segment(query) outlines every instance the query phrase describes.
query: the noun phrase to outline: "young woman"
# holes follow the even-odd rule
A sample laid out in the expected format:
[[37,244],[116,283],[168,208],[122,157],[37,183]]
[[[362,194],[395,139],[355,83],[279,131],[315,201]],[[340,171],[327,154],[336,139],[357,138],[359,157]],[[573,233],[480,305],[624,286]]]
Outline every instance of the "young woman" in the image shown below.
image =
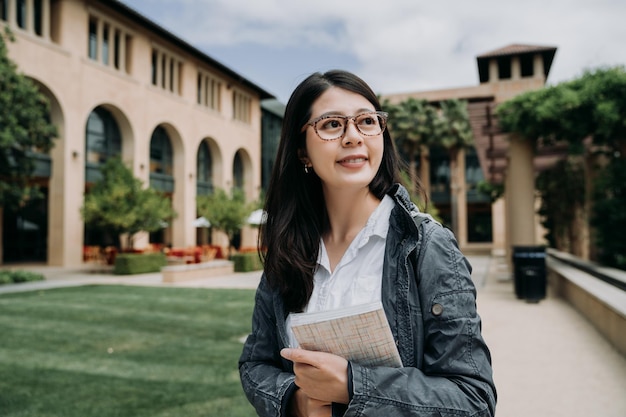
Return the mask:
[[[353,74],[341,70],[308,76],[294,91],[287,105],[277,157],[265,205],[267,220],[261,231],[260,246],[266,249],[264,273],[257,291],[251,331],[238,364],[244,391],[260,416],[481,416],[494,416],[496,401],[489,351],[481,335],[481,323],[476,311],[475,288],[471,279],[471,266],[459,250],[453,234],[419,212],[399,182],[399,161],[394,145],[386,128],[387,115],[383,112],[376,96],[366,83]],[[288,316],[295,312],[313,312],[366,303],[381,301],[403,364],[401,368],[364,366],[332,354],[293,348]]]

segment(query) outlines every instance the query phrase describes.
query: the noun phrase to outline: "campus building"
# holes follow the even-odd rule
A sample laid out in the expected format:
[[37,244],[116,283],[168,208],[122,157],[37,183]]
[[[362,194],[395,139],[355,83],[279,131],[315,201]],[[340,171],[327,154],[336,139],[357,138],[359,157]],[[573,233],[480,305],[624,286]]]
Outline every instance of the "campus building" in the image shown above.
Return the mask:
[[[17,211],[0,208],[0,262],[44,262],[50,265],[69,266],[82,264],[83,246],[105,243],[103,231],[86,228],[80,214],[84,194],[99,177],[99,167],[110,157],[119,156],[145,184],[162,191],[170,198],[177,217],[159,233],[139,236],[134,242],[137,247],[147,246],[151,242],[180,247],[196,246],[200,229],[196,229],[196,196],[209,193],[216,187],[228,189],[239,186],[250,200],[257,199],[261,186],[261,100],[274,98],[271,94],[120,2],[111,0],[0,0],[0,30],[8,25],[15,37],[15,42],[8,42],[9,56],[21,72],[34,81],[51,103],[51,119],[58,129],[58,137],[50,155],[37,155],[36,180],[46,197]],[[243,229],[241,239],[243,245],[255,245],[254,230]]]
[[[425,149],[420,156],[420,177],[429,192],[430,197],[446,223],[454,225],[455,232],[461,248],[467,252],[474,249],[505,253],[514,245],[537,245],[542,243],[542,232],[535,208],[534,187],[535,173],[549,166],[562,156],[562,149],[533,148],[531,143],[505,134],[499,130],[495,110],[498,105],[524,92],[543,88],[548,77],[557,47],[513,44],[476,57],[479,80],[479,85],[469,87],[388,95],[382,97],[393,103],[399,103],[411,97],[426,100],[435,104],[448,99],[466,100],[475,143],[475,147],[458,151],[456,161],[450,161],[446,150],[435,148]],[[482,180],[487,180],[491,183],[504,185],[504,196],[492,203],[487,196],[478,192],[476,186]],[[460,184],[455,190],[450,188],[451,183]],[[456,180],[451,182],[451,176],[456,176]],[[457,207],[452,208],[453,201]]]
[[[84,194],[99,177],[99,166],[110,157],[119,155],[145,184],[167,193],[178,216],[158,233],[140,235],[134,244],[139,248],[154,242],[184,248],[221,237],[196,225],[196,195],[208,194],[215,188],[241,187],[250,201],[257,198],[271,171],[284,108],[271,94],[116,0],[0,0],[0,26],[9,26],[17,41],[8,43],[9,55],[21,72],[34,81],[51,103],[51,119],[60,134],[50,155],[35,155],[37,166],[34,179],[42,188],[45,198],[16,211],[0,208],[0,263],[43,261],[51,265],[69,266],[81,264],[84,246],[110,244],[102,231],[86,227],[79,214]],[[420,155],[420,176],[445,222],[453,225],[463,250],[480,249],[504,252],[513,245],[534,245],[542,242],[533,195],[535,173],[559,157],[559,149],[532,149],[529,144],[503,134],[497,129],[495,106],[521,93],[544,87],[556,52],[555,46],[512,45],[477,56],[479,84],[469,87],[388,95],[382,98],[398,103],[409,97],[422,98],[434,103],[453,98],[467,101],[476,147],[459,152],[453,165],[443,149],[432,148]],[[505,195],[493,203],[476,189],[477,183],[484,179],[505,185]],[[255,246],[255,230],[245,227],[239,239],[241,246]],[[460,186],[450,189],[452,174]]]

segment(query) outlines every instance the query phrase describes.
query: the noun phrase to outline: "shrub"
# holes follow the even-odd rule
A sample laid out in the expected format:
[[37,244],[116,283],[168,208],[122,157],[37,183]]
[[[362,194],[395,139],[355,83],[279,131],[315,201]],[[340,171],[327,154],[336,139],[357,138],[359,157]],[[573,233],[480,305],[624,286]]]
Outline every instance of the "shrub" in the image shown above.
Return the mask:
[[263,269],[263,265],[258,253],[259,252],[246,252],[232,255],[231,259],[234,263],[234,272],[247,272],[252,271],[259,270]]
[[45,279],[42,274],[27,271],[19,270],[15,270],[11,271],[0,271],[0,285],[5,284],[19,283],[26,282],[37,281],[41,281]]
[[616,158],[597,177],[595,185],[592,221],[592,225],[596,228],[596,243],[599,254],[599,259],[604,265],[626,270],[626,240],[620,237],[619,231],[626,227],[626,212],[624,208],[626,204],[626,165],[625,160]]
[[146,273],[159,272],[163,266],[167,264],[166,257],[163,253],[148,253],[142,254],[124,253],[116,255],[113,272],[117,275],[126,275]]

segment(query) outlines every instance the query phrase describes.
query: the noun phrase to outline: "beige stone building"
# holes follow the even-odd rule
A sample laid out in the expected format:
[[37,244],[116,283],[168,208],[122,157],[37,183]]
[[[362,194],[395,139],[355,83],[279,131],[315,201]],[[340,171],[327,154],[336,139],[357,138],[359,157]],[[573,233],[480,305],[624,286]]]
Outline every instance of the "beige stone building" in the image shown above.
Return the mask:
[[[475,141],[475,149],[458,152],[457,161],[435,160],[432,149],[422,152],[420,163],[420,175],[423,182],[427,184],[433,201],[453,225],[460,245],[464,251],[489,250],[495,253],[507,253],[515,245],[538,245],[543,243],[543,235],[535,209],[537,203],[534,191],[535,174],[560,157],[559,150],[549,149],[533,150],[530,142],[506,135],[498,130],[495,112],[497,105],[523,92],[544,88],[557,48],[549,46],[542,46],[514,44],[477,56],[479,85],[468,87],[390,95],[383,97],[396,104],[410,97],[424,99],[434,103],[449,99],[466,100]],[[473,187],[479,179],[486,179],[495,184],[504,184],[505,194],[493,204],[477,197]],[[447,183],[460,184],[454,189],[446,189],[449,198],[438,201],[433,185],[437,183],[437,171],[441,169],[448,178]],[[472,227],[486,219],[490,221],[490,238],[478,243],[472,239]],[[457,204],[458,210],[451,210],[450,203],[452,193]],[[450,181],[450,176],[455,176],[457,181]],[[478,173],[471,168],[479,167]],[[433,163],[441,163],[433,168]],[[475,163],[471,164],[473,156]]]
[[[274,97],[261,88],[121,3],[113,0],[0,0],[0,29],[8,25],[17,39],[9,45],[9,56],[18,66],[19,70],[34,81],[51,102],[51,119],[58,129],[59,136],[50,156],[40,156],[36,175],[46,197],[44,201],[18,212],[1,211],[0,231],[3,237],[0,247],[3,262],[42,261],[50,265],[71,266],[81,264],[83,246],[101,239],[102,231],[86,229],[80,215],[84,193],[99,174],[98,168],[109,157],[120,155],[144,183],[167,193],[178,216],[160,234],[139,236],[135,244],[140,247],[154,240],[177,247],[196,245],[198,230],[194,224],[196,217],[196,195],[209,193],[213,186],[228,189],[235,186],[243,188],[249,200],[258,197],[261,181],[261,117],[260,100]],[[243,230],[242,245],[255,243],[252,230]]]

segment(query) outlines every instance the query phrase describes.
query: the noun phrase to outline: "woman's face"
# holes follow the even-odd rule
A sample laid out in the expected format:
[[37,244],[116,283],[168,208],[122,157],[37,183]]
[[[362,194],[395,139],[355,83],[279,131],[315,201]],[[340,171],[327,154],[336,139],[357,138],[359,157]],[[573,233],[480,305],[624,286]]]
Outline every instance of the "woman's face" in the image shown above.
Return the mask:
[[[314,170],[321,180],[325,189],[339,189],[368,187],[378,171],[383,156],[384,144],[382,132],[373,136],[364,135],[357,128],[353,119],[347,122],[346,131],[342,138],[331,140],[322,140],[312,125],[306,125],[306,152],[301,158],[304,163]],[[322,94],[313,104],[311,110],[311,122],[323,116],[354,116],[375,111],[374,105],[361,95],[336,87],[331,87]],[[334,128],[333,121],[329,126],[325,119],[318,123],[318,131],[325,129],[332,132]],[[360,121],[361,130],[367,131],[375,116],[371,119],[367,117]]]

